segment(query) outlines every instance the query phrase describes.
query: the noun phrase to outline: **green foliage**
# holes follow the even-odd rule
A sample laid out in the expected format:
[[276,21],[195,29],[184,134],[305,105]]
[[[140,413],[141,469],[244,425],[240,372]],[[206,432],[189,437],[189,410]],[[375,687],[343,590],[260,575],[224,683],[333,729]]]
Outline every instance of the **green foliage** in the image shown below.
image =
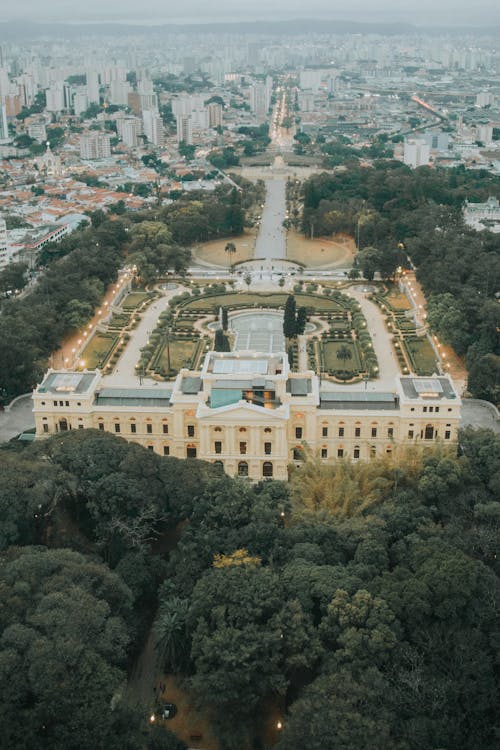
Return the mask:
[[[207,712],[221,748],[245,747],[258,742],[270,705],[284,705],[283,731],[276,747],[291,750],[337,748],[496,750],[498,743],[497,709],[500,692],[497,657],[500,562],[496,559],[500,535],[500,435],[471,429],[460,433],[460,458],[443,449],[402,451],[364,463],[306,461],[305,470],[293,474],[290,485],[272,481],[254,485],[217,474],[211,465],[165,458],[108,434],[83,429],[22,448],[0,450],[2,476],[0,538],[4,550],[0,556],[0,673],[2,738],[6,747],[77,748],[182,748],[173,735],[141,727],[140,715],[122,704],[127,654],[143,642],[155,610],[154,638],[159,668],[173,669],[192,699]],[[113,572],[96,558],[99,553],[115,567]],[[54,547],[11,547],[44,543]],[[85,551],[89,556],[63,548],[70,546]]]
[[[303,232],[309,234],[313,228],[316,235],[343,231],[355,236],[360,250],[357,257],[357,265],[365,278],[372,279],[377,271],[385,278],[390,278],[398,266],[408,264],[408,256],[417,268],[417,276],[429,301],[429,323],[438,336],[454,347],[458,354],[465,355],[470,372],[469,390],[475,395],[498,401],[493,364],[500,353],[500,313],[494,295],[500,284],[500,237],[488,232],[477,232],[464,224],[461,213],[464,200],[483,201],[489,196],[497,194],[500,188],[499,178],[490,174],[457,168],[449,170],[422,168],[412,170],[395,161],[377,161],[371,169],[353,167],[335,175],[315,175],[304,184]],[[486,368],[494,383],[490,389],[481,374]]]
[[102,565],[69,550],[48,550],[38,547],[26,547],[21,549],[11,548],[0,557],[0,583],[3,605],[0,616],[0,649],[2,705],[2,740],[6,747],[75,748],[94,745],[97,739],[111,749],[127,746],[135,733],[138,740],[137,724],[120,725],[122,708],[109,709],[123,685],[125,674],[123,668],[129,639],[126,622],[131,606],[131,595],[119,577]]

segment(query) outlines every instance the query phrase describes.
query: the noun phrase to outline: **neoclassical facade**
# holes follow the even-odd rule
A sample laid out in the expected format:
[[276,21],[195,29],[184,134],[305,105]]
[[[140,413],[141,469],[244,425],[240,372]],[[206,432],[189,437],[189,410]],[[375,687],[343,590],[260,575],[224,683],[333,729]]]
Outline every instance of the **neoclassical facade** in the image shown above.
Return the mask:
[[291,373],[285,353],[264,354],[253,352],[209,352],[200,371],[181,370],[174,383],[108,387],[98,371],[71,372],[50,370],[33,394],[36,435],[41,437],[72,429],[94,428],[122,436],[160,454],[216,462],[230,475],[247,476],[254,480],[265,478],[287,479],[289,463],[302,458],[305,445],[326,461],[345,458],[355,460],[390,453],[397,444],[421,443],[430,446],[441,440],[444,444],[456,443],[461,402],[449,377],[398,377],[391,391],[343,385],[325,387],[313,372]]

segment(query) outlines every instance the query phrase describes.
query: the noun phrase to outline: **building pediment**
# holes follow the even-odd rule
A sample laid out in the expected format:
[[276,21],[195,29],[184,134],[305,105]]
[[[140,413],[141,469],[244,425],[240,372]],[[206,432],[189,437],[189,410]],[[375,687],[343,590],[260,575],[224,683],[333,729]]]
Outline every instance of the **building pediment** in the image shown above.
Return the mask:
[[225,423],[229,420],[241,425],[253,424],[274,423],[281,422],[289,418],[289,406],[285,404],[278,408],[273,409],[269,409],[249,403],[245,401],[239,401],[238,403],[219,407],[214,409],[203,405],[199,406],[197,412],[197,418],[215,423]]

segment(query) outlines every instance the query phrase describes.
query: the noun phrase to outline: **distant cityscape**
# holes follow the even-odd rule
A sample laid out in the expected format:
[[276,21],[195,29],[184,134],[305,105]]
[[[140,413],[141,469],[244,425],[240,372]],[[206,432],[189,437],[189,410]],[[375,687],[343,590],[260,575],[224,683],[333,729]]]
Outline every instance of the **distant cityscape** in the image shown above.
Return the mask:
[[[397,159],[414,168],[424,165],[478,167],[492,174],[500,174],[500,52],[497,39],[484,36],[314,34],[292,35],[216,33],[162,34],[150,30],[129,35],[125,26],[123,34],[72,39],[36,38],[2,43],[0,58],[0,268],[15,260],[27,261],[32,269],[43,245],[76,227],[88,211],[122,202],[131,211],[156,202],[158,193],[167,201],[170,192],[190,186],[210,191],[224,177],[217,170],[263,159],[253,128],[267,125],[278,86],[287,80],[295,138],[291,151],[299,164],[334,167],[349,159],[369,165],[380,156]],[[497,227],[498,212],[491,212],[490,227]]]

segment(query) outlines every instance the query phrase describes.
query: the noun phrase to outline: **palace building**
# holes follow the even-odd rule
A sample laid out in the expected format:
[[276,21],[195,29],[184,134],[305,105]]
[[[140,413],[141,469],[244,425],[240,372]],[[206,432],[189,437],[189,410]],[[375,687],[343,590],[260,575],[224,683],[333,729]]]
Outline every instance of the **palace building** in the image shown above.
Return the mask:
[[357,460],[390,453],[395,445],[417,443],[430,446],[441,440],[446,445],[456,442],[461,402],[449,377],[398,377],[391,391],[373,390],[373,383],[358,386],[323,384],[313,371],[291,373],[286,353],[212,352],[206,354],[201,371],[180,370],[175,382],[112,388],[98,370],[78,372],[50,370],[33,394],[36,434],[38,438],[73,429],[94,428],[122,436],[162,455],[201,459],[219,464],[226,473],[258,480],[264,478],[287,479],[289,463],[302,459],[305,445],[324,460],[348,459]]

